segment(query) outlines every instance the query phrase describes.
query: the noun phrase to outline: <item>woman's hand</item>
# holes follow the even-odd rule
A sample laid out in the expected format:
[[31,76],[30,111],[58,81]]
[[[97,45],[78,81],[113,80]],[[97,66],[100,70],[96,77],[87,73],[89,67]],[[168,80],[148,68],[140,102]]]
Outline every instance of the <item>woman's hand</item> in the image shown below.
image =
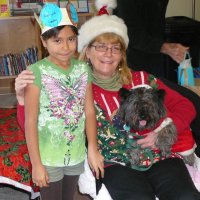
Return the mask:
[[90,166],[92,171],[94,172],[97,179],[99,179],[100,176],[100,174],[103,179],[104,175],[104,158],[97,149],[92,148],[88,147],[88,162]]
[[43,187],[48,187],[49,183],[49,180],[47,172],[44,166],[41,163],[40,165],[38,164],[37,166],[33,167],[32,171],[32,175],[33,183],[37,184],[36,185],[36,186]]
[[26,84],[32,83],[33,83],[33,82],[35,78],[32,71],[26,70],[25,70],[21,72],[15,80],[15,87],[16,95],[18,102],[20,105],[24,105],[24,88],[28,85]]
[[137,144],[138,144],[142,147],[140,148],[146,148],[155,149],[156,147],[156,142],[158,134],[159,133],[157,133],[153,131],[151,132],[150,132],[146,134],[145,133],[145,137],[141,139],[138,139]]

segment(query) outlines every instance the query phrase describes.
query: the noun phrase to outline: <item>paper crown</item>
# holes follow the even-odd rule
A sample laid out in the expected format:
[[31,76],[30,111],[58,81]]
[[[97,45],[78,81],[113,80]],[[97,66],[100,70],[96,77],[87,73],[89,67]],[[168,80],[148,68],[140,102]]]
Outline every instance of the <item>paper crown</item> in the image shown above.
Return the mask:
[[78,50],[80,53],[85,46],[86,46],[94,39],[98,36],[104,33],[114,33],[120,36],[124,41],[126,48],[128,47],[129,40],[127,32],[127,28],[123,20],[120,18],[114,15],[110,15],[108,14],[112,12],[112,9],[116,8],[117,4],[116,5],[116,0],[96,0],[95,4],[99,12],[98,11],[98,16],[93,17],[84,23],[79,30],[78,43]]
[[40,17],[38,19],[38,17],[34,12],[34,15],[37,21],[40,26],[42,34],[51,29],[60,26],[67,25],[71,25],[77,27],[78,20],[78,16],[75,7],[74,8],[73,4],[68,4],[67,8],[60,8],[55,4],[51,3],[47,3],[42,9],[40,13]]

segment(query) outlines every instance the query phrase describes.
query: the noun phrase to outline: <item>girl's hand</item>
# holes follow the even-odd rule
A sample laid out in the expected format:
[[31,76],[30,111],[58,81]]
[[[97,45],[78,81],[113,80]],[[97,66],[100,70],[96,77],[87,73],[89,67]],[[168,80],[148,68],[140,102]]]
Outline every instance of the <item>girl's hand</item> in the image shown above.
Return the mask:
[[33,167],[32,171],[32,175],[33,183],[37,184],[36,185],[36,186],[43,187],[48,187],[49,181],[48,175],[46,170],[44,166],[42,164],[40,165],[35,166],[37,167]]
[[16,95],[18,102],[20,105],[24,105],[24,88],[28,85],[26,84],[32,83],[33,83],[33,82],[35,78],[32,71],[26,70],[25,70],[21,72],[15,80],[15,87]]
[[147,148],[154,149],[156,148],[155,144],[157,139],[157,135],[158,135],[156,132],[152,131],[153,132],[148,132],[150,133],[145,134],[145,137],[141,139],[138,139],[137,144],[141,145],[141,148]]
[[95,175],[98,180],[100,176],[100,174],[103,179],[104,175],[104,158],[97,149],[92,148],[88,147],[88,162],[93,172],[95,172]]

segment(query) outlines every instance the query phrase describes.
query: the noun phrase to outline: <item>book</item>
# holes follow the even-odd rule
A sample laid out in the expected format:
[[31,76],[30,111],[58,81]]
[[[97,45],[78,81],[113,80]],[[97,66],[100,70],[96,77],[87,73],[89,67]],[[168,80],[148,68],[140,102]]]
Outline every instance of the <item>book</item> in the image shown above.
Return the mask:
[[38,59],[37,48],[33,47],[25,50],[25,51],[18,54],[14,54],[10,53],[0,57],[0,76],[6,76],[17,75],[22,71],[26,69],[29,65],[33,64],[38,61]]

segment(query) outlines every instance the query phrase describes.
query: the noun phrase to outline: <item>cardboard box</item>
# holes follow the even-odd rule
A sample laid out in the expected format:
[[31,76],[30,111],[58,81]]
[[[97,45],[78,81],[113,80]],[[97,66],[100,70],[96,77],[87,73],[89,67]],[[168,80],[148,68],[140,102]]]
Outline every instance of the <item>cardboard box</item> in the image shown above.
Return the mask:
[[200,86],[200,78],[195,78],[195,86]]

